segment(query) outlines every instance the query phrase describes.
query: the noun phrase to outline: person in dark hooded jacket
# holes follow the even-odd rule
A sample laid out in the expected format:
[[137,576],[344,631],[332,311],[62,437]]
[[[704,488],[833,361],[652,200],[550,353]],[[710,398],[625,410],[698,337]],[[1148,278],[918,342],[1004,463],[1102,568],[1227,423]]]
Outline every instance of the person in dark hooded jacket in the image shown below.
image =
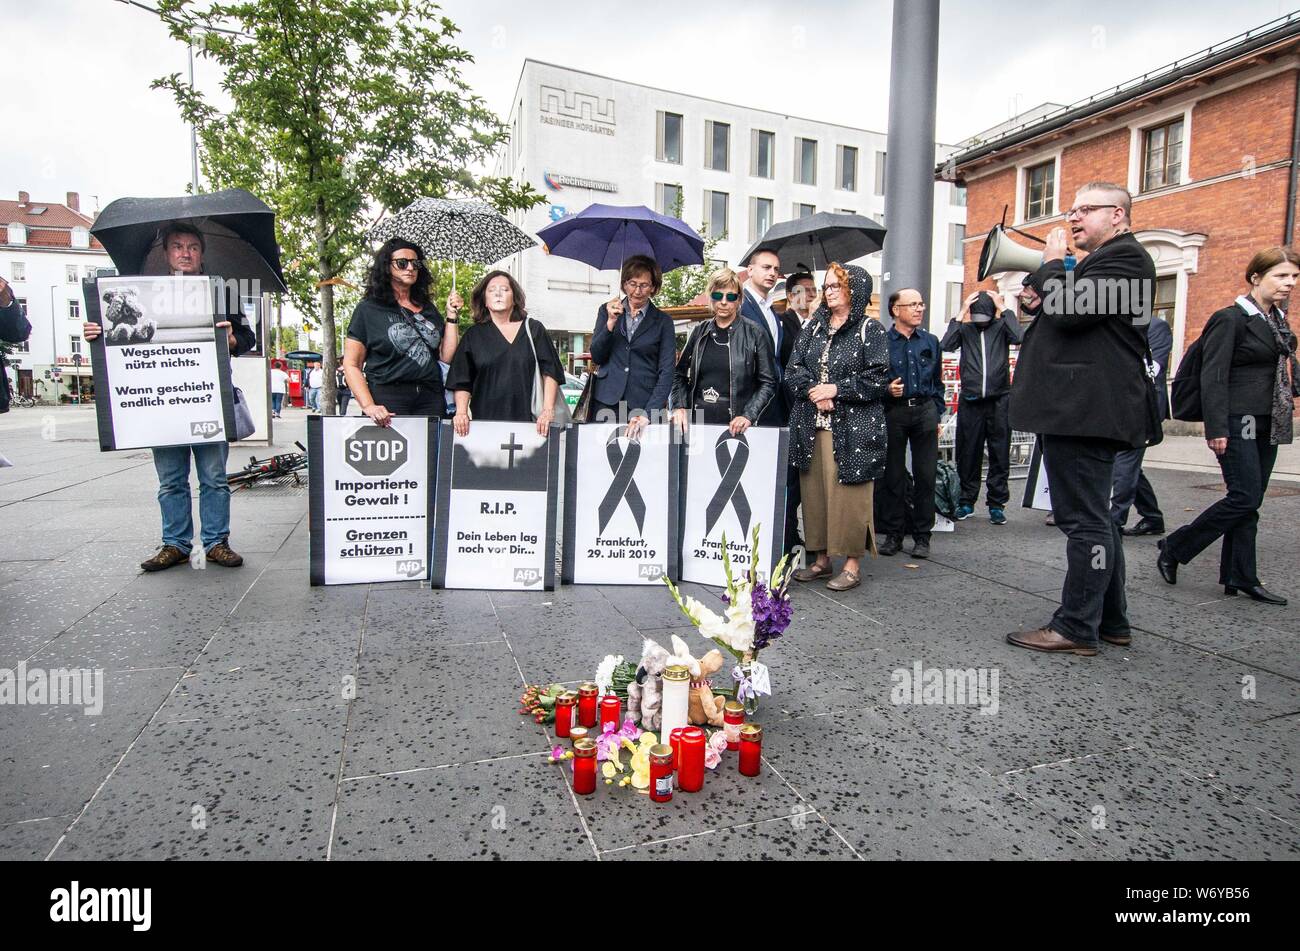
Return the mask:
[[847,590],[860,583],[860,560],[869,545],[874,555],[873,481],[884,473],[887,447],[883,399],[889,388],[889,351],[884,325],[865,314],[872,290],[872,279],[862,267],[832,263],[826,273],[822,304],[801,331],[785,371],[784,384],[793,404],[790,419],[790,463],[799,470],[806,545],[817,558],[807,567],[793,573],[799,582],[832,576],[831,557],[845,557],[842,571],[826,584],[831,590]]
[[985,446],[988,452],[987,502],[991,521],[996,525],[1006,524],[1005,507],[1009,500],[1008,478],[1011,435],[1009,420],[1009,347],[1022,341],[1024,333],[1014,312],[1006,308],[1000,295],[981,291],[969,296],[959,314],[951,322],[941,342],[944,352],[960,348],[960,394],[957,411],[956,436],[956,462],[962,488],[955,517],[960,521],[972,515],[979,494]]
[[[23,313],[21,305],[4,279],[0,277],[0,339],[6,343],[15,344],[21,343],[29,337],[32,327]],[[0,351],[0,413],[8,412],[11,398],[9,381],[4,354]]]

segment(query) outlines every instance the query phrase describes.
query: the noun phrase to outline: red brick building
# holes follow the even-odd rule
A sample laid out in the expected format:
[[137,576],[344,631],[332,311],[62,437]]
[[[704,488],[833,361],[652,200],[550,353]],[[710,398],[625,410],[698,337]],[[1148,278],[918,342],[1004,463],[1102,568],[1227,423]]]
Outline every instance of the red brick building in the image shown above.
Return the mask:
[[1091,180],[1111,181],[1127,186],[1134,196],[1131,227],[1155,260],[1158,274],[1157,310],[1174,331],[1173,371],[1187,346],[1196,339],[1211,314],[1245,291],[1244,267],[1254,252],[1268,246],[1295,244],[1298,160],[1300,156],[1300,12],[1296,12],[1072,105],[1035,110],[1028,121],[1008,123],[966,141],[938,174],[956,177],[967,189],[967,236],[964,247],[964,291],[995,288],[1017,291],[1024,272],[997,275],[982,284],[976,280],[980,253],[989,230],[1006,216],[1006,223],[1040,237],[1061,224],[1078,188]]

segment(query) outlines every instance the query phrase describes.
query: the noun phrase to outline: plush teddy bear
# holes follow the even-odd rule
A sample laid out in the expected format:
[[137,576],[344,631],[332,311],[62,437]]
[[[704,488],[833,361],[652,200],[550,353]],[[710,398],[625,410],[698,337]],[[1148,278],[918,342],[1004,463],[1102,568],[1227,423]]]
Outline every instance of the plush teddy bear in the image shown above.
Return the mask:
[[155,321],[145,317],[136,290],[131,288],[106,292],[102,297],[106,304],[105,315],[109,323],[109,328],[105,336],[108,343],[117,345],[129,343],[146,343],[152,340],[157,326]]
[[720,727],[724,726],[724,709],[726,698],[713,695],[710,677],[724,666],[724,657],[718,649],[712,649],[699,660],[700,674],[692,678],[689,696],[688,721],[693,724]]
[[657,732],[660,726],[662,709],[662,674],[673,655],[655,641],[645,639],[636,677],[627,687],[627,715],[638,722],[644,730]]

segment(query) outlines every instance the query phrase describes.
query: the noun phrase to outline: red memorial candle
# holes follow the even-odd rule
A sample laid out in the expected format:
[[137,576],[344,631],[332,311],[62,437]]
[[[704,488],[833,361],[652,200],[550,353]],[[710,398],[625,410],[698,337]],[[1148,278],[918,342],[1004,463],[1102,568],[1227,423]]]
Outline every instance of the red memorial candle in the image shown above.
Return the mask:
[[657,744],[650,749],[650,788],[649,792],[651,800],[655,802],[667,802],[672,799],[673,787],[673,752],[670,746],[662,744]]
[[756,724],[749,723],[743,726],[740,733],[740,746],[739,769],[742,774],[748,776],[758,776],[760,772],[761,760],[762,728]]
[[600,732],[605,732],[606,723],[611,723],[616,731],[620,726],[620,701],[617,695],[607,694],[601,698],[599,708]]
[[724,709],[724,730],[727,741],[727,751],[733,751],[740,749],[740,731],[745,722],[744,704],[740,702],[733,700],[726,703]]
[[697,792],[702,789],[705,769],[705,752],[706,738],[704,730],[698,727],[692,726],[683,729],[680,742],[680,750],[677,762],[677,775],[678,787],[684,792]]
[[587,727],[594,727],[597,723],[597,712],[598,688],[596,684],[588,682],[580,685],[578,692],[578,721],[580,725]]
[[567,692],[556,698],[555,717],[555,737],[560,738],[569,738],[577,701],[577,695],[572,692]]
[[573,786],[574,792],[580,795],[589,795],[595,792],[596,786],[596,743],[588,738],[578,742],[574,747],[573,772]]
[[671,734],[668,738],[670,747],[673,755],[673,766],[674,770],[680,770],[681,763],[680,754],[680,746],[684,727],[672,729]]

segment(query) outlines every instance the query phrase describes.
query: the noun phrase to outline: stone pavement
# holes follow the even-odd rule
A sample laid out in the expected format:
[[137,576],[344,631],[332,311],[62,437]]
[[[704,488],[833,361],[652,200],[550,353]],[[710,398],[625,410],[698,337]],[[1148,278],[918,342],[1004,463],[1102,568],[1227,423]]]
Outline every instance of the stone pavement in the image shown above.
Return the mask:
[[[635,656],[642,637],[679,633],[695,648],[706,646],[659,588],[565,587],[550,593],[435,592],[414,583],[313,589],[307,585],[306,490],[256,489],[235,495],[233,544],[247,559],[241,570],[176,568],[146,577],[135,566],[157,545],[156,481],[148,452],[100,454],[89,409],[17,410],[0,419],[0,448],[18,467],[0,471],[0,668],[102,667],[106,702],[97,717],[66,706],[0,706],[0,858],[904,858],[1293,858],[1300,854],[1300,683],[1299,488],[1280,483],[1265,505],[1259,548],[1264,581],[1293,601],[1285,610],[1221,596],[1213,555],[1183,569],[1177,588],[1158,579],[1151,538],[1126,542],[1134,645],[1087,658],[1040,655],[1010,648],[1002,635],[1047,620],[1063,579],[1063,538],[1036,513],[1012,507],[1009,526],[994,528],[979,513],[952,535],[937,535],[930,562],[884,557],[868,564],[863,586],[845,595],[802,586],[791,631],[768,652],[776,693],[761,703],[765,764],[760,778],[742,778],[730,753],[699,795],[679,794],[666,806],[603,784],[591,798],[574,799],[563,767],[546,764],[549,736],[515,711],[521,681],[579,681],[610,651]],[[893,705],[890,675],[922,668],[987,668],[999,675],[996,714],[972,705]],[[1215,475],[1161,468],[1150,473],[1170,521],[1178,525],[1216,497]],[[279,429],[284,447],[306,427],[296,410]]]

